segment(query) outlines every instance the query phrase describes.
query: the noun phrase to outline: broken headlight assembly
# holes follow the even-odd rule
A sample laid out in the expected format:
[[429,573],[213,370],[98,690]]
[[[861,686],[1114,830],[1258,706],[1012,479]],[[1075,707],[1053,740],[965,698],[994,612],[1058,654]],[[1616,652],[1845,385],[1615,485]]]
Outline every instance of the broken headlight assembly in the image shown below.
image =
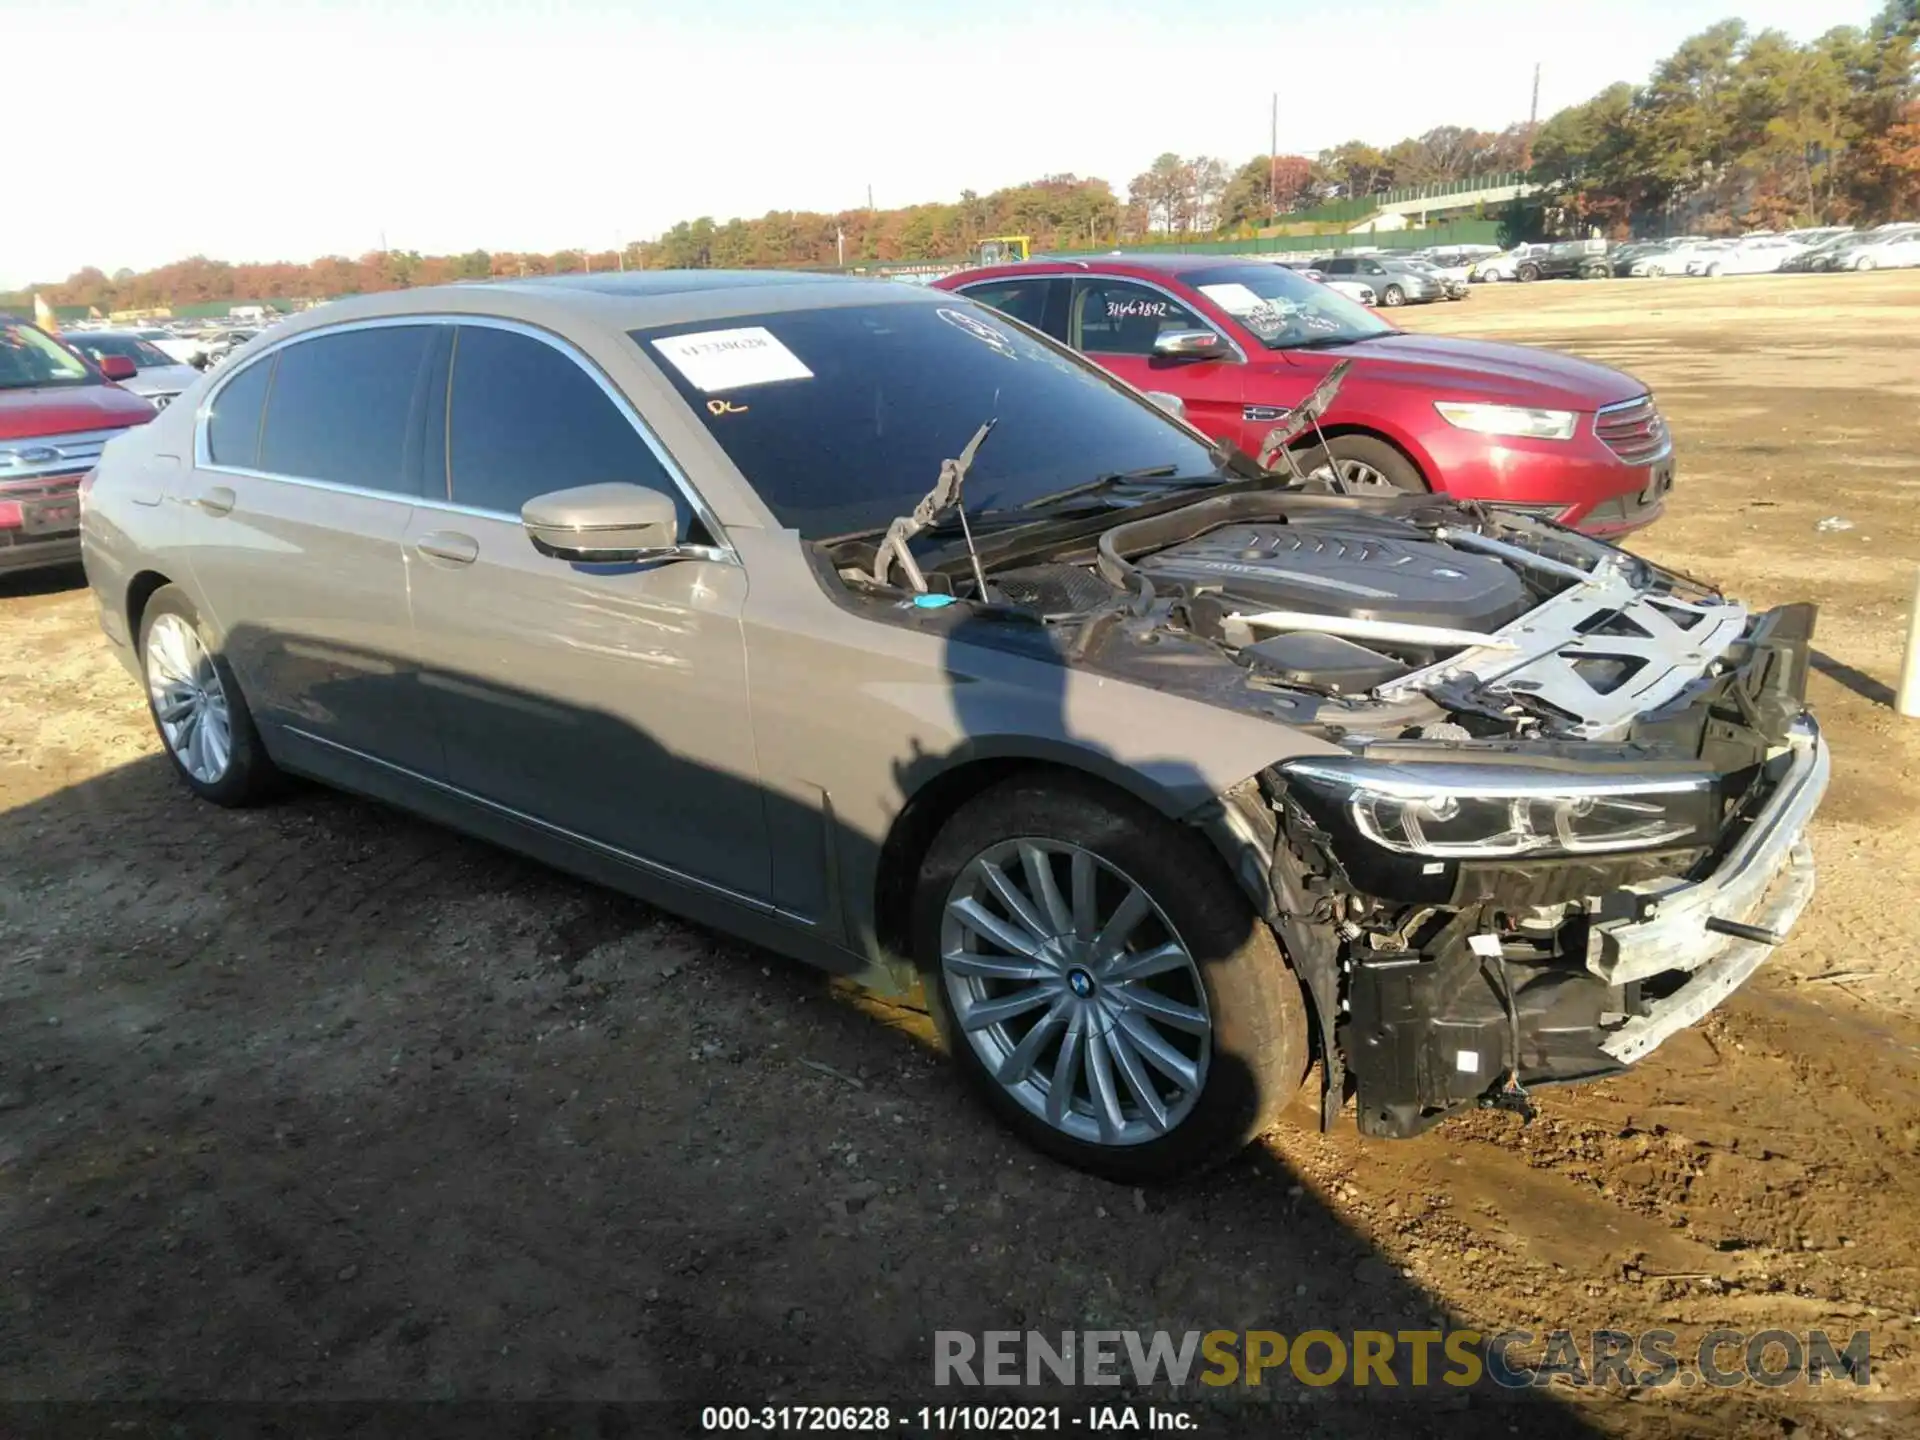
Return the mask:
[[1716,778],[1700,771],[1654,776],[1596,776],[1504,766],[1449,763],[1392,763],[1357,759],[1298,760],[1281,768],[1297,799],[1338,842],[1350,836],[1400,856],[1462,861],[1586,855],[1710,845],[1718,825]]

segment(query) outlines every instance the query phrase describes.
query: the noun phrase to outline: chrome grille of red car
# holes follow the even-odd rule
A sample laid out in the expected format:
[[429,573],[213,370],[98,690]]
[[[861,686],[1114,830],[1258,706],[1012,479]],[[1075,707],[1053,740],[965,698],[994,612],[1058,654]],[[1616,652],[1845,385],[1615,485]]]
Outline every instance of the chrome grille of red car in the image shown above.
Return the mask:
[[1635,399],[1604,407],[1597,412],[1595,419],[1595,434],[1627,464],[1647,464],[1664,456],[1671,448],[1670,438],[1664,421],[1648,394]]
[[0,440],[0,487],[12,494],[24,489],[37,493],[27,482],[58,476],[77,477],[97,465],[105,444],[124,433],[124,429],[117,429],[59,434],[50,436]]

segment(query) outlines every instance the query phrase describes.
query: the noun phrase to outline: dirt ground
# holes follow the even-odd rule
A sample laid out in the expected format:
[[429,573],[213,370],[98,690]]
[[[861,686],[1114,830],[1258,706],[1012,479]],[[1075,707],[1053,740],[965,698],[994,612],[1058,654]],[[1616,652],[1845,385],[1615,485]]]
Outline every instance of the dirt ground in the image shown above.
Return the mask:
[[[1875,1380],[1866,1392],[1671,1389],[1600,1401],[1562,1388],[1555,1408],[1480,1419],[1489,1433],[1860,1435],[1915,1433],[1920,1267],[1920,733],[1888,706],[1920,543],[1920,272],[1902,274],[1478,287],[1470,302],[1403,313],[1408,328],[1551,344],[1633,370],[1653,387],[1679,444],[1680,477],[1670,513],[1639,545],[1758,604],[1812,597],[1822,608],[1813,696],[1834,746],[1837,779],[1814,831],[1823,887],[1788,947],[1721,1011],[1621,1079],[1542,1095],[1536,1124],[1482,1112],[1400,1145],[1286,1126],[1223,1173],[1179,1190],[1136,1193],[1061,1170],[1019,1149],[959,1093],[914,1011],[851,997],[809,971],[368,803],[318,792],[238,815],[193,803],[164,769],[138,691],[100,644],[77,574],[0,584],[0,1400],[449,1398],[852,1401],[929,1395],[935,1329],[1407,1329],[1432,1320],[1493,1330],[1870,1330]],[[1265,1433],[1418,1433],[1440,1413],[1303,1405]]]

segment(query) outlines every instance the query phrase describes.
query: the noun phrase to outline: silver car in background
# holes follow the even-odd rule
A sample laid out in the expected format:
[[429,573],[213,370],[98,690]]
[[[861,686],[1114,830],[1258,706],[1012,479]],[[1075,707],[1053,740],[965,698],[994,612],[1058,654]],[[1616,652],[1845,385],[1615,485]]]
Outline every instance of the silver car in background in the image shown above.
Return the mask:
[[108,356],[117,356],[130,361],[136,369],[133,377],[118,382],[123,388],[145,397],[158,408],[162,408],[202,377],[199,368],[176,360],[140,334],[124,331],[91,330],[71,332],[64,337],[68,344],[85,352],[97,361]]
[[1385,255],[1334,256],[1318,266],[1326,279],[1356,281],[1373,289],[1381,306],[1392,308],[1405,304],[1432,303],[1446,298],[1445,284],[1436,275],[1424,273],[1405,260]]

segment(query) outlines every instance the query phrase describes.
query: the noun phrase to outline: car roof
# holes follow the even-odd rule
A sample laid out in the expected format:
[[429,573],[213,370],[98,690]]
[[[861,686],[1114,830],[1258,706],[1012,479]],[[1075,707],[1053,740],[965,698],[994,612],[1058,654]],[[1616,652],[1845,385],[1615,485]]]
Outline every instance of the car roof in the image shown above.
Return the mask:
[[660,270],[520,278],[417,288],[342,299],[289,318],[270,331],[274,341],[310,330],[362,319],[438,314],[492,316],[559,328],[570,322],[620,331],[756,314],[884,303],[952,303],[943,293],[887,279],[785,271]]
[[1183,252],[1161,253],[1126,252],[1121,254],[1057,257],[1037,256],[1030,260],[996,267],[977,267],[983,270],[992,268],[1014,275],[1023,270],[1045,267],[1065,267],[1090,270],[1129,269],[1163,272],[1206,269],[1260,263],[1280,258],[1277,254],[1236,255]]

